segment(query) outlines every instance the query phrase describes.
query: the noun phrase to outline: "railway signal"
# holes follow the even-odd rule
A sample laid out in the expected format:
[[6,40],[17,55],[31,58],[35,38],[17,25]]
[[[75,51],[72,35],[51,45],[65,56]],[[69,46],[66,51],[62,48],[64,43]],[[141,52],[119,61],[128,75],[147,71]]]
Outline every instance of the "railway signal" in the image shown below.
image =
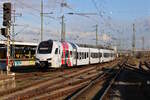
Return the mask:
[[11,22],[10,24],[11,20],[11,3],[4,3],[3,6],[3,26],[10,26]]
[[7,74],[9,74],[10,68],[11,67],[10,62],[10,34],[11,20],[11,3],[9,2],[5,3],[3,5],[3,26],[6,26],[6,28],[2,28],[2,36],[3,34],[6,38],[7,36],[7,66],[6,71],[7,69]]
[[8,33],[6,28],[1,28],[1,34],[5,37],[7,37],[7,33]]

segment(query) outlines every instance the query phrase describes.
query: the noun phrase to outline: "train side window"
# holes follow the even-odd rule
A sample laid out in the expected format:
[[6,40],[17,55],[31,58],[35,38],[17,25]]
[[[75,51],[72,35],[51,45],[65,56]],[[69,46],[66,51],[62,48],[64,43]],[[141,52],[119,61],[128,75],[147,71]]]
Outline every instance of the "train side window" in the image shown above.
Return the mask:
[[95,58],[95,53],[93,53],[93,58]]
[[104,53],[104,57],[106,57],[106,53]]
[[88,51],[87,53],[87,59],[88,57]]
[[82,51],[82,59],[84,59],[84,53]]
[[72,56],[72,51],[70,51],[70,55]]
[[58,48],[56,48],[55,53],[56,54],[58,54]]
[[99,58],[103,57],[102,56],[102,53],[99,53]]
[[76,59],[79,59],[78,52],[76,54]]
[[60,47],[59,49],[59,55],[60,53]]
[[82,59],[82,53],[81,52],[79,53],[80,57],[79,55],[80,58],[78,59]]
[[98,58],[98,53],[96,53],[96,58]]
[[83,59],[85,59],[85,55],[83,51]]
[[109,57],[109,53],[104,53],[104,57],[108,58]]
[[67,53],[66,51],[67,55],[66,56],[68,59],[70,55],[69,53],[70,53],[67,49]]
[[82,53],[80,51],[79,56],[80,58],[78,59],[82,59]]

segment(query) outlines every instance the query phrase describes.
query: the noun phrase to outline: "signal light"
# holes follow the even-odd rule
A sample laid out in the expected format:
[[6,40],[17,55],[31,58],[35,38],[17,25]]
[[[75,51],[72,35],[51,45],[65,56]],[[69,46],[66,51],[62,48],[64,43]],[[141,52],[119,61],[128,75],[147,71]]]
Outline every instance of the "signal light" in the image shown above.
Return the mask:
[[7,37],[7,29],[5,28],[1,28],[1,34],[5,37]]
[[11,3],[4,3],[3,6],[3,26],[10,26],[11,16]]

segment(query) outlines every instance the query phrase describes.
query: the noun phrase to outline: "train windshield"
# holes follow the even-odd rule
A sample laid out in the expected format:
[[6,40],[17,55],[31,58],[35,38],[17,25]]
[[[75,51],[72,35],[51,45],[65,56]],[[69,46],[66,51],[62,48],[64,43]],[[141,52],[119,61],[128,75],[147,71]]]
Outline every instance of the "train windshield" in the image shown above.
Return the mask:
[[53,42],[51,41],[44,41],[40,43],[38,49],[38,53],[41,54],[47,54],[52,52],[52,50]]

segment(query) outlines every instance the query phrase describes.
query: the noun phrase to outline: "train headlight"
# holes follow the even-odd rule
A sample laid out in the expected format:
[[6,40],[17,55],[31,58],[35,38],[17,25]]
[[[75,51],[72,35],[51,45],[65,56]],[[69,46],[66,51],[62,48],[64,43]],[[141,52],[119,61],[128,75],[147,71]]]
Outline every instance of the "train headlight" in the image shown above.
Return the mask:
[[52,58],[48,58],[47,60],[52,60]]

